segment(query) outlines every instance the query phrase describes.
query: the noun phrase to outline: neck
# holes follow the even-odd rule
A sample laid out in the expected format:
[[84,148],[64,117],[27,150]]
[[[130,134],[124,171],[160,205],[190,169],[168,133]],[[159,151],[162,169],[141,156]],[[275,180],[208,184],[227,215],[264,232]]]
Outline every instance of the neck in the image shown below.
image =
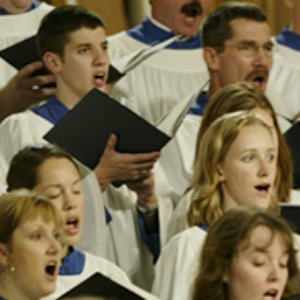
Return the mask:
[[57,97],[68,109],[72,109],[80,100],[84,95],[80,96],[79,93],[77,93],[69,88],[65,86],[65,87],[60,86],[58,82],[57,84],[57,91],[56,95]]
[[208,96],[210,97],[215,93],[222,88],[222,86],[220,82],[219,77],[212,71],[210,71],[210,84],[208,92]]
[[0,276],[0,296],[6,299],[21,300],[38,300],[40,299],[30,297],[29,295],[24,294],[24,292],[20,290],[18,286],[15,285],[14,280],[6,273],[10,271],[5,271],[5,273]]

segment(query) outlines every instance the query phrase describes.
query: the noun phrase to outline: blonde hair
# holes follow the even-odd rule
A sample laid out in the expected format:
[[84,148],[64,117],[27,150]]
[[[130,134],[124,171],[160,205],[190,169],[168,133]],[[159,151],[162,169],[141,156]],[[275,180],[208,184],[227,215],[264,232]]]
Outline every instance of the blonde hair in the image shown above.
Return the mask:
[[[249,112],[235,112],[222,116],[211,124],[202,137],[200,145],[201,153],[195,163],[191,186],[193,190],[192,199],[187,215],[189,226],[200,225],[209,225],[220,217],[224,213],[223,208],[224,201],[217,167],[225,158],[234,141],[243,128],[250,126],[260,126],[264,128],[273,136],[269,126]],[[271,198],[270,211],[279,212],[277,194],[274,192]]]
[[0,242],[5,244],[9,244],[11,240],[13,234],[16,229],[24,222],[35,219],[40,215],[45,222],[53,222],[58,229],[61,229],[63,225],[63,218],[60,212],[51,202],[36,194],[28,190],[24,189],[20,189],[1,195],[0,198]]
[[270,115],[273,121],[278,140],[278,155],[277,172],[274,186],[277,187],[278,202],[289,202],[290,198],[290,192],[292,187],[293,177],[292,162],[290,152],[285,140],[281,133],[275,112],[270,102],[262,90],[250,83],[244,82],[240,82],[238,83],[230,84],[216,92],[210,99],[204,113],[202,120],[200,129],[198,133],[196,151],[194,164],[202,154],[202,150],[200,146],[201,140],[204,134],[213,121],[224,114],[237,111],[247,111],[249,112],[256,108],[260,108],[270,113]]

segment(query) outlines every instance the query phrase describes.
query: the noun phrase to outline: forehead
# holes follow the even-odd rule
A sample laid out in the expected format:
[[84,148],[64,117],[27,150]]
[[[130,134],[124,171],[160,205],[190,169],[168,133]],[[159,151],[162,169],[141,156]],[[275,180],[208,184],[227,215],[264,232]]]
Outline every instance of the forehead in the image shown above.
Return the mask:
[[250,233],[247,239],[243,244],[242,242],[241,248],[246,248],[251,251],[252,248],[252,250],[261,249],[267,249],[276,243],[282,250],[283,252],[286,250],[287,246],[285,241],[283,237],[279,232],[273,231],[268,227],[264,225],[260,225],[256,227],[255,227]]
[[261,125],[253,125],[242,128],[239,133],[235,140],[231,146],[229,152],[239,152],[248,149],[265,149],[274,148],[274,143],[272,133],[266,128]]
[[265,22],[259,22],[252,20],[243,18],[239,18],[231,21],[230,23],[232,30],[233,35],[232,36],[231,40],[242,41],[253,41],[258,43],[261,44],[268,42],[271,40],[271,33],[270,26]]
[[91,28],[83,27],[74,31],[69,34],[68,44],[72,44],[91,43],[95,43],[102,42],[106,40],[106,36],[105,31],[103,27],[100,26],[95,28]]

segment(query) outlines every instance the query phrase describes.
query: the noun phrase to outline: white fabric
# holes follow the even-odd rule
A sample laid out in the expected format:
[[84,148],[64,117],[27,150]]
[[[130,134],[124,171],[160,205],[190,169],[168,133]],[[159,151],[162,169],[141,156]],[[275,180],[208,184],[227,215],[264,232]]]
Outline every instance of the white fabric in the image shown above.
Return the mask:
[[[270,75],[267,88],[266,93],[274,107],[275,111],[280,115],[285,117],[291,120],[295,118],[296,115],[300,113],[300,87],[299,83],[300,73],[300,52],[287,47],[283,45],[277,44],[276,47],[278,50],[274,57],[273,65],[271,69]],[[287,129],[286,125],[283,131]]]
[[60,275],[57,280],[55,292],[48,296],[42,299],[48,300],[52,300],[57,299],[64,294],[85,280],[92,275],[96,273],[100,273],[111,279],[126,288],[146,299],[157,299],[156,297],[142,290],[136,286],[132,285],[128,277],[122,270],[112,263],[103,258],[92,255],[88,253],[84,252],[85,258],[85,264],[82,272],[78,275]]
[[200,257],[200,252],[204,243],[206,235],[206,232],[197,227],[192,227],[173,237],[165,247],[155,267],[155,278],[152,290],[153,294],[157,295],[161,300],[187,300],[191,299],[191,289],[193,284],[199,267]]
[[[118,92],[112,91],[116,98],[119,91],[127,100],[126,105],[138,113],[150,122],[154,123],[171,110],[175,104],[181,100],[191,92],[202,86],[208,79],[208,74],[206,65],[202,56],[202,49],[187,50],[164,49],[154,55],[126,75],[115,85],[114,90],[118,90]],[[109,42],[109,48],[111,61],[132,53],[141,48],[146,48],[145,44],[134,39],[125,32],[121,32],[108,38]]]
[[[118,189],[112,186],[108,187],[105,193],[101,193],[97,179],[93,171],[83,178],[83,188],[85,199],[85,207],[83,233],[78,248],[100,256],[106,257],[123,269],[134,283],[146,289],[150,289],[153,278],[153,260],[152,255],[141,239],[137,223],[136,208],[136,197],[135,193],[131,192],[124,186]],[[6,118],[0,125],[0,192],[6,191],[6,176],[11,159],[16,153],[27,145],[34,144],[46,143],[42,136],[51,129],[53,125],[31,111],[28,110],[22,113],[12,115]],[[161,237],[163,244],[166,240],[166,228],[173,208],[168,199],[159,202],[159,210]],[[107,225],[105,221],[104,208],[104,202],[112,217],[112,221]]]
[[[194,226],[174,236],[165,247],[155,267],[155,279],[153,284],[152,293],[158,296],[162,300],[192,300],[193,285],[196,277],[199,271],[200,261],[200,257],[207,233],[198,227]],[[300,261],[300,256],[299,252],[300,248],[300,236],[294,233],[294,244],[297,254],[298,265]]]
[[[0,16],[0,50],[4,49],[35,34],[36,34],[38,28],[41,20],[47,13],[51,11],[54,7],[45,3],[41,3],[39,6],[31,11],[19,14],[9,15],[4,15]],[[15,69],[1,58],[0,59],[0,88],[4,86],[16,73],[16,69]]]

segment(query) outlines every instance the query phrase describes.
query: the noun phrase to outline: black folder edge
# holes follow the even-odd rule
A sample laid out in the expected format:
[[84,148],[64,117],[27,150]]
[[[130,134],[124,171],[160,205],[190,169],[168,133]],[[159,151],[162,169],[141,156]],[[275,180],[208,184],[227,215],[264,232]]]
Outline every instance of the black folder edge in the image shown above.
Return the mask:
[[[78,104],[71,110],[51,129],[42,137],[49,142],[57,145],[63,148],[73,156],[77,160],[90,169],[94,169],[96,166],[103,152],[110,134],[115,133],[118,137],[118,142],[115,149],[120,152],[137,153],[155,151],[159,151],[171,138],[141,117],[109,96],[94,88],[80,100]],[[91,141],[92,138],[94,142],[97,137],[86,137],[86,134],[82,134],[77,140],[73,137],[78,133],[77,129],[80,128],[84,131],[83,127],[87,128],[87,123],[91,122],[91,118],[88,119],[88,111],[92,104],[97,105],[100,104],[95,102],[100,98],[104,101],[123,114],[127,114],[129,118],[144,126],[156,135],[155,144],[152,149],[148,149],[145,151],[127,151],[123,149],[127,137],[118,134],[119,132],[110,128],[103,129],[106,133],[101,136],[104,143],[98,149],[93,149],[89,148],[88,151],[91,154],[92,160],[82,158],[82,153],[88,150],[81,146],[85,143],[85,138],[87,138],[91,144],[96,144]],[[74,125],[74,119],[86,120],[86,122],[78,122]],[[122,124],[113,123],[122,131]],[[123,183],[121,182],[115,182],[116,187]],[[148,142],[148,136],[143,139]],[[136,126],[138,131],[140,126]],[[132,146],[136,148],[137,144]],[[80,146],[83,151],[79,150]]]
[[295,233],[300,233],[300,205],[288,203],[280,203],[280,213],[281,217],[285,219],[290,225],[293,231],[297,232]]
[[100,296],[108,299],[121,300],[144,300],[144,298],[120,284],[98,272],[92,275],[76,286],[58,298],[61,300],[66,299],[70,299],[78,297],[89,296]]

